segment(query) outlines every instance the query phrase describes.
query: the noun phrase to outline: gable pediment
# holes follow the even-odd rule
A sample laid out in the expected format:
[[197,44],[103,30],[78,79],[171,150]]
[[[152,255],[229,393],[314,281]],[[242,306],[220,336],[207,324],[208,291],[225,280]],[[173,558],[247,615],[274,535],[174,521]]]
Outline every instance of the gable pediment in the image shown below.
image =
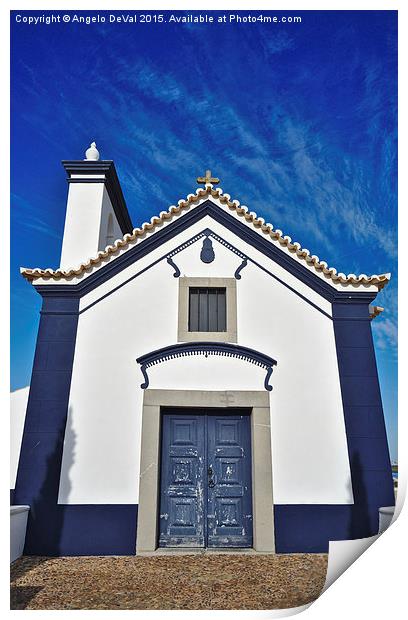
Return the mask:
[[94,257],[70,269],[21,269],[22,275],[38,287],[53,285],[72,287],[74,285],[83,290],[93,288],[153,249],[157,247],[208,215],[248,243],[279,264],[292,274],[327,298],[342,290],[353,293],[363,292],[369,288],[370,292],[377,291],[387,284],[391,274],[371,275],[372,276],[339,273],[295,242],[252,212],[218,188],[208,185],[204,188],[198,188],[195,192],[160,214],[106,248]]

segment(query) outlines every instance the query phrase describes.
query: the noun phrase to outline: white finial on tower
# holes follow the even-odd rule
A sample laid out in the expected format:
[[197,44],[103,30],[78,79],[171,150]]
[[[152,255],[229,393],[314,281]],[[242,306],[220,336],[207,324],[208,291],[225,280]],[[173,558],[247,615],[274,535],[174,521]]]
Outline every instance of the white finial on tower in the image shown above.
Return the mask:
[[98,161],[100,156],[99,152],[96,147],[96,143],[92,142],[90,146],[86,151],[85,153],[86,157],[86,160],[97,161]]

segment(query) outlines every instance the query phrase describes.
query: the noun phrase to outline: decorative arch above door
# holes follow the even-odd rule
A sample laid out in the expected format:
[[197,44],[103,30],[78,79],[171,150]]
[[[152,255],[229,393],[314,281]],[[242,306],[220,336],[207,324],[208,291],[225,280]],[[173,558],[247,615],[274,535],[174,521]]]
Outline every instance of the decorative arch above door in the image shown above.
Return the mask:
[[142,373],[145,380],[141,385],[142,390],[148,388],[149,384],[149,378],[146,370],[150,367],[174,358],[196,355],[212,355],[229,357],[233,357],[247,361],[263,368],[267,370],[264,382],[264,386],[267,391],[271,391],[273,389],[269,382],[274,366],[278,363],[274,359],[260,352],[250,348],[239,345],[219,342],[192,342],[172,345],[156,350],[139,357],[136,361],[140,364]]

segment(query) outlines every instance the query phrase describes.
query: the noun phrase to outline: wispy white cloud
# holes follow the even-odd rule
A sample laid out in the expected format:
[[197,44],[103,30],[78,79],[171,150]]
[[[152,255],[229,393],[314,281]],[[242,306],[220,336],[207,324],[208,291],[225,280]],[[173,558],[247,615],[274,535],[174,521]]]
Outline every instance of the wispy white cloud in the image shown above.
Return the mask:
[[[152,201],[163,209],[178,198],[177,194],[169,196],[168,178],[177,179],[184,185],[205,167],[218,166],[228,179],[244,179],[248,206],[280,228],[331,264],[338,255],[343,263],[332,265],[345,272],[360,271],[362,248],[375,247],[391,262],[397,259],[393,223],[388,221],[386,210],[374,209],[370,203],[372,188],[359,159],[334,147],[322,129],[300,115],[293,107],[288,108],[271,92],[269,107],[260,107],[258,124],[252,122],[247,107],[242,108],[240,93],[227,92],[224,83],[204,80],[195,84],[180,72],[167,72],[144,57],[117,56],[114,45],[105,52],[114,58],[117,68],[113,84],[101,70],[90,63],[85,67],[87,88],[80,96],[81,114],[73,114],[66,85],[58,84],[62,114],[74,133],[83,133],[86,125],[94,140],[93,121],[95,117],[106,119],[106,134],[103,138],[111,144],[109,156],[114,156],[120,166],[122,183],[131,196],[151,195]],[[380,70],[375,65],[364,74],[365,93],[357,112],[379,118],[382,102],[376,93]],[[263,35],[260,44],[264,54],[271,56],[292,49],[295,44],[283,31],[275,37]],[[46,104],[27,114],[26,119],[50,137],[55,135],[55,122]],[[394,162],[395,152],[390,136],[383,143],[381,182],[384,193],[389,192],[389,178]],[[362,66],[355,53],[343,70],[345,80]],[[234,186],[226,186],[222,178],[223,189],[234,194]],[[42,221],[32,221],[31,226],[41,228]],[[42,100],[41,91],[36,92],[37,101]],[[202,46],[204,65],[206,48]],[[36,86],[31,79],[28,89]]]
[[396,353],[398,342],[398,330],[396,321],[389,318],[382,318],[380,319],[375,319],[373,326],[373,333],[378,347],[383,350]]
[[272,34],[266,30],[260,30],[261,35],[260,37],[262,45],[267,57],[269,57],[287,50],[295,48],[295,40],[292,36],[291,38],[286,31],[278,31]]
[[392,274],[390,283],[378,295],[375,302],[376,304],[384,307],[384,312],[372,322],[373,334],[375,342],[379,349],[389,352],[393,356],[397,356],[398,334],[398,298],[397,293],[398,281],[397,274]]
[[60,240],[61,234],[48,222],[37,215],[36,210],[26,199],[15,193],[11,193],[11,200],[12,205],[11,212],[11,217],[17,219],[21,227],[27,230],[31,230],[54,238]]

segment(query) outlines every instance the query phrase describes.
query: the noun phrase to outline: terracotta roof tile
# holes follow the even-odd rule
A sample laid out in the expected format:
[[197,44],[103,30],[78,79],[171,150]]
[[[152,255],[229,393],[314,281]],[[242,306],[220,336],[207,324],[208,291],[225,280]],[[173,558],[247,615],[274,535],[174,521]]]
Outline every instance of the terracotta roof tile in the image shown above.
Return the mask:
[[176,206],[171,206],[167,211],[163,211],[157,216],[152,217],[150,222],[146,222],[139,228],[135,228],[131,234],[125,234],[123,238],[116,241],[95,256],[82,263],[78,266],[70,269],[62,269],[20,268],[21,273],[27,280],[32,281],[40,278],[56,280],[69,279],[89,271],[92,267],[100,264],[106,259],[113,258],[122,250],[128,249],[133,242],[147,233],[153,231],[161,223],[172,219],[183,211],[206,197],[211,196],[235,212],[254,227],[261,230],[265,235],[276,241],[299,259],[304,261],[307,266],[329,277],[335,283],[357,285],[375,285],[381,290],[390,280],[391,274],[369,275],[363,274],[359,275],[339,273],[316,255],[311,255],[308,249],[302,248],[298,242],[293,242],[289,236],[283,235],[282,231],[274,227],[245,206],[240,205],[239,201],[231,199],[230,195],[223,192],[221,188],[215,188],[209,184],[204,188],[198,188],[194,194],[189,194],[186,199],[180,200]]

